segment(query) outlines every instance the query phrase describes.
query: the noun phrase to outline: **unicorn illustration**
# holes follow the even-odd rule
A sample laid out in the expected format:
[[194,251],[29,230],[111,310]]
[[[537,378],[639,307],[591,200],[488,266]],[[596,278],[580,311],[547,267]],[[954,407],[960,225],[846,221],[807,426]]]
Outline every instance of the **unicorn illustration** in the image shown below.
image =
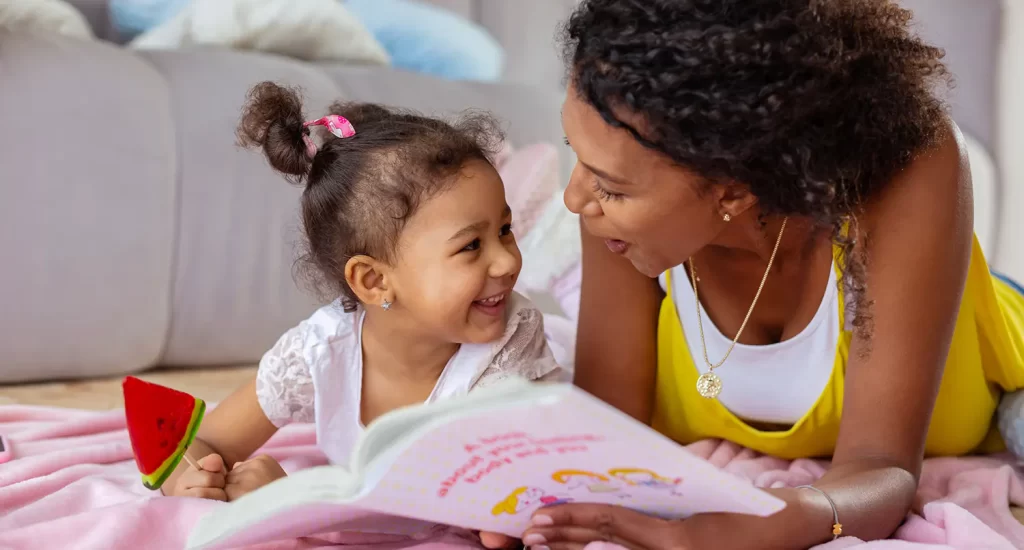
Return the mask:
[[608,474],[612,477],[620,480],[632,486],[645,487],[656,489],[668,489],[674,495],[679,496],[678,487],[683,482],[682,478],[668,479],[650,470],[634,468],[621,468],[609,470]]
[[492,508],[492,515],[497,516],[504,514],[515,515],[527,510],[543,506],[550,506],[563,503],[572,502],[570,498],[549,494],[540,488],[523,486],[516,489],[507,497]]
[[[569,491],[572,492],[584,487],[591,493],[609,493],[622,491],[620,484],[603,474],[580,470],[561,470],[556,472],[552,475],[552,479],[557,482],[566,486]],[[622,497],[628,497],[628,495],[623,494]]]

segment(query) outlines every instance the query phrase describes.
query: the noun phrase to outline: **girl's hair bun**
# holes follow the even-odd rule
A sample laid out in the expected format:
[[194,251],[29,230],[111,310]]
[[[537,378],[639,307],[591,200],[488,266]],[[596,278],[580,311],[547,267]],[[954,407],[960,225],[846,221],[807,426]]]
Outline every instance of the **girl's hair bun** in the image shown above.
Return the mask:
[[262,148],[272,167],[278,171],[301,180],[307,176],[312,164],[312,159],[308,156],[304,136],[308,135],[308,130],[303,127],[304,121],[300,96],[295,89],[284,87],[272,82],[264,82],[257,85],[249,92],[236,133],[239,144],[249,148]]

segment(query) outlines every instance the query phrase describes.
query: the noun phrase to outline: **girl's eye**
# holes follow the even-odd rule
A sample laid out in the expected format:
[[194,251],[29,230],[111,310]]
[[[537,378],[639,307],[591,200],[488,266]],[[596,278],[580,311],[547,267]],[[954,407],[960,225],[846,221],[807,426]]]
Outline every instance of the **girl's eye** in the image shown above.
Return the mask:
[[565,145],[568,146],[572,147],[571,146],[569,139],[566,137],[564,137],[563,140]]
[[479,249],[481,243],[479,238],[474,240],[463,248],[462,251],[466,252],[471,251],[475,251]]
[[594,191],[601,200],[612,201],[616,200],[620,200],[625,196],[620,193],[615,193],[608,191],[602,187],[600,185],[598,181],[594,179],[593,186]]
[[504,237],[505,236],[511,235],[512,231],[512,224],[510,223],[502,226],[500,232],[500,236]]

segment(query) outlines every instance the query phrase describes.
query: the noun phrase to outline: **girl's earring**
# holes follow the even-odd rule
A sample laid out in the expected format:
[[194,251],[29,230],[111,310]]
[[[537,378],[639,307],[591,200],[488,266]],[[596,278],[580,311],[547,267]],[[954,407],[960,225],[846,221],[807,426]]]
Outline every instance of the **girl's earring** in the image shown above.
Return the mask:
[[728,222],[732,221],[730,220],[732,219],[730,214],[729,213],[725,213],[723,216],[723,221]]
[[390,302],[385,298],[380,306],[386,311],[390,309],[392,305],[392,303]]

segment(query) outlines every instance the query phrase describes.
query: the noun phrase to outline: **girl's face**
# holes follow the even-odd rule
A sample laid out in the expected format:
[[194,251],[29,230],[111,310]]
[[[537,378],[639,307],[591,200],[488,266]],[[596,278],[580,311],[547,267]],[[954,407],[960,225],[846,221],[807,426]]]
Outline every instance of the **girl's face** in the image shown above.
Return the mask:
[[522,259],[511,226],[511,214],[500,177],[492,165],[484,161],[472,161],[463,167],[455,182],[445,191],[424,201],[407,222],[399,239],[396,262],[387,279],[394,290],[394,313],[410,316],[416,326],[433,336],[448,342],[465,343],[484,343],[496,340],[504,333],[508,300],[521,269]]

